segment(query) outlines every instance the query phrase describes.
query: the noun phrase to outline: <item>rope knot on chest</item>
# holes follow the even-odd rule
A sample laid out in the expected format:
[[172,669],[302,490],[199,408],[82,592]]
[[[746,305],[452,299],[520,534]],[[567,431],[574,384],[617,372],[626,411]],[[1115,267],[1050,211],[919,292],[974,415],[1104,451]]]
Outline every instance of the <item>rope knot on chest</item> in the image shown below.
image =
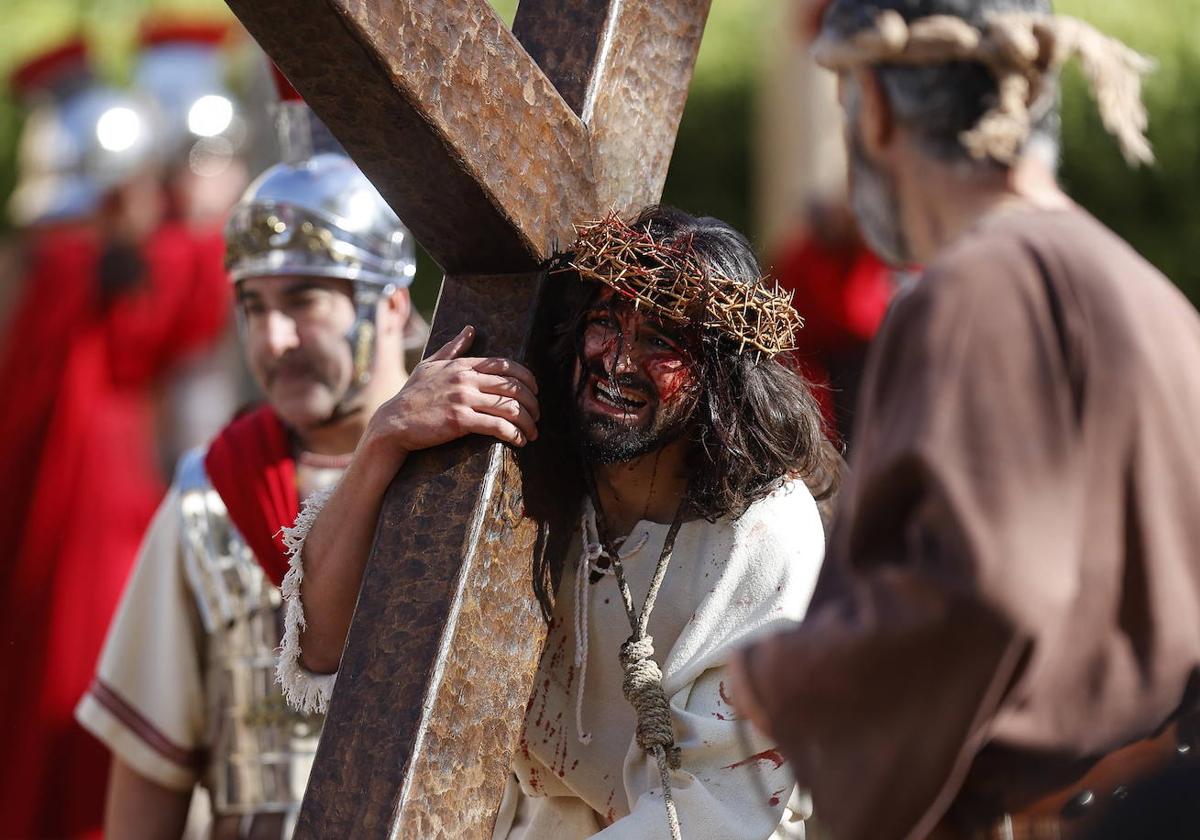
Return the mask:
[[623,694],[634,709],[637,717],[636,740],[640,748],[651,755],[659,748],[663,748],[670,768],[677,769],[680,765],[680,749],[675,745],[670,706],[662,685],[663,674],[654,658],[653,638],[649,636],[629,638],[620,648],[620,659],[623,670]]
[[[608,531],[592,475],[588,471],[590,506],[595,519],[596,542],[603,546],[609,558],[632,633],[621,646],[619,656],[623,671],[623,694],[636,712],[636,742],[643,751],[653,757],[658,768],[670,839],[682,840],[681,829],[672,793],[670,771],[681,767],[680,748],[675,745],[669,704],[662,685],[663,675],[654,658],[653,641],[647,630],[656,599],[671,559],[675,542],[684,519],[686,504],[680,501],[653,572],[640,614],[635,607],[621,555],[607,540]],[[588,535],[585,516],[585,556]]]

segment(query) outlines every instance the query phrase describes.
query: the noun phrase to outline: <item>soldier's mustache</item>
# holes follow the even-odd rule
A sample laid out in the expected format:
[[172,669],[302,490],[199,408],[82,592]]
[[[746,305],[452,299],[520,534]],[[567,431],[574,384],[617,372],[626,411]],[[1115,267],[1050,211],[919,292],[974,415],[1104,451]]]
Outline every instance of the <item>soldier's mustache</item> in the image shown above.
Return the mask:
[[316,365],[307,357],[297,355],[283,357],[277,362],[267,367],[265,372],[268,385],[273,385],[280,376],[292,379],[309,379],[319,382],[324,381]]

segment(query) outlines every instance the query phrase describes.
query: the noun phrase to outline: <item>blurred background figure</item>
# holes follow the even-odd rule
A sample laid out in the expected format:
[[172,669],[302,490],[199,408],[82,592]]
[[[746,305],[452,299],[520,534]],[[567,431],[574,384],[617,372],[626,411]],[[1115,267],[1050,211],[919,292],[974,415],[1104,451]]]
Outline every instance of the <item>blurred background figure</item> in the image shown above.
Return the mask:
[[862,241],[844,194],[811,201],[804,222],[773,256],[773,269],[780,284],[794,294],[794,303],[805,319],[795,357],[802,374],[813,384],[824,413],[829,432],[848,448],[851,443],[852,424],[868,346],[883,320],[893,293],[892,271]]
[[[175,226],[194,241],[203,270],[223,277],[224,244],[221,229],[227,214],[249,181],[246,155],[258,152],[270,135],[261,116],[255,120],[234,88],[236,82],[248,89],[250,79],[237,77],[235,65],[246,40],[230,19],[189,16],[177,12],[151,14],[139,23],[131,85],[155,104],[160,120],[164,159],[162,186],[166,206],[164,224]],[[195,355],[182,364],[165,386],[158,425],[159,464],[168,475],[182,453],[209,440],[253,393],[253,386],[245,372],[232,329],[227,329],[212,352]]]
[[18,179],[9,201],[9,217],[19,226],[46,229],[56,225],[69,225],[96,213],[104,203],[119,233],[137,238],[153,227],[162,209],[149,195],[136,193],[153,180],[159,166],[161,146],[157,136],[158,123],[148,101],[96,82],[90,67],[87,45],[81,38],[73,38],[29,60],[11,75],[11,89],[28,111],[18,146]]
[[0,393],[5,394],[0,424],[0,529],[8,545],[0,575],[0,671],[7,675],[0,703],[0,736],[7,750],[0,768],[0,837],[98,837],[107,760],[104,749],[72,721],[73,707],[88,685],[103,637],[144,530],[164,489],[155,454],[153,391],[176,362],[214,341],[227,320],[228,292],[216,250],[214,271],[188,230],[163,222],[168,208],[162,188],[165,154],[157,110],[149,100],[105,86],[94,77],[84,41],[75,39],[28,61],[12,75],[12,87],[28,111],[19,145],[17,181],[7,208],[18,229],[14,303],[0,347]]
[[169,218],[197,228],[220,228],[226,214],[248,182],[247,167],[241,155],[254,130],[231,86],[230,49],[237,41],[237,32],[228,21],[194,20],[177,16],[148,18],[140,27],[139,48],[133,71],[133,87],[153,99],[162,117],[161,137],[167,156],[165,179]]
[[805,320],[794,359],[820,399],[829,435],[848,450],[866,350],[879,327],[890,302],[895,284],[892,270],[874,255],[860,237],[846,197],[846,162],[833,77],[813,64],[807,53],[815,34],[821,4],[815,0],[794,0],[775,11],[779,24],[767,38],[770,46],[759,93],[756,171],[757,208],[769,266],[781,284],[794,293],[794,304]]

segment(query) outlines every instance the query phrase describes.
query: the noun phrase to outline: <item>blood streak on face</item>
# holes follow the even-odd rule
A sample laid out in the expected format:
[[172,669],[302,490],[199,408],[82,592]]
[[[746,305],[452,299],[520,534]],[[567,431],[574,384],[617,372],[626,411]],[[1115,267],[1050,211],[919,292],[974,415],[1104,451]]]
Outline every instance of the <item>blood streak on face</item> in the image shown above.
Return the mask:
[[584,315],[578,362],[575,369],[576,413],[585,454],[595,463],[625,462],[662,447],[683,432],[696,401],[697,382],[692,363],[680,331],[634,307],[630,301],[605,288]]

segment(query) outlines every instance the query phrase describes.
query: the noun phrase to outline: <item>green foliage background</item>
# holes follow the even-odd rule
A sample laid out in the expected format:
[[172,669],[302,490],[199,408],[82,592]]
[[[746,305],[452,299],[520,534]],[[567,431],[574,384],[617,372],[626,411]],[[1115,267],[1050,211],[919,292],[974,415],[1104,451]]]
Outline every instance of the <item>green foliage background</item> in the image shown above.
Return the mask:
[[[1150,258],[1200,306],[1200,0],[1055,0],[1058,12],[1082,17],[1158,61],[1158,69],[1147,81],[1145,96],[1151,117],[1150,136],[1159,159],[1155,167],[1134,170],[1126,165],[1116,145],[1103,128],[1080,74],[1073,68],[1064,76],[1062,180],[1074,198]],[[788,0],[715,0],[663,199],[693,211],[712,213],[747,231],[752,229],[751,129],[753,118],[753,89],[761,57],[759,27],[774,17],[767,13],[770,5]]]
[[[1155,58],[1160,65],[1147,84],[1146,96],[1151,114],[1151,135],[1160,161],[1154,168],[1130,171],[1101,125],[1077,73],[1068,72],[1064,88],[1064,181],[1073,196],[1158,265],[1197,302],[1200,297],[1200,0],[1057,0],[1058,11],[1082,16]],[[762,58],[760,28],[776,17],[767,12],[782,0],[714,0],[663,199],[692,211],[716,215],[747,231],[752,227],[751,167],[754,85]],[[0,36],[0,73],[5,75],[16,62],[81,23],[97,46],[105,73],[119,82],[127,67],[132,34],[138,17],[148,10],[185,10],[211,14],[227,14],[219,0],[4,0],[5,33]],[[14,146],[20,115],[10,100],[0,98],[0,196],[6,196],[12,184]],[[436,267],[423,261],[418,303],[432,302]],[[517,0],[492,0],[501,14],[510,20]]]
[[1200,303],[1200,0],[1058,0],[1058,9],[1080,16],[1158,61],[1158,68],[1145,87],[1151,119],[1150,134],[1159,162],[1149,169],[1130,170],[1105,132],[1077,71],[1070,71],[1065,79],[1063,110],[1064,149],[1063,182],[1075,198],[1152,260],[1187,293],[1194,303]]

